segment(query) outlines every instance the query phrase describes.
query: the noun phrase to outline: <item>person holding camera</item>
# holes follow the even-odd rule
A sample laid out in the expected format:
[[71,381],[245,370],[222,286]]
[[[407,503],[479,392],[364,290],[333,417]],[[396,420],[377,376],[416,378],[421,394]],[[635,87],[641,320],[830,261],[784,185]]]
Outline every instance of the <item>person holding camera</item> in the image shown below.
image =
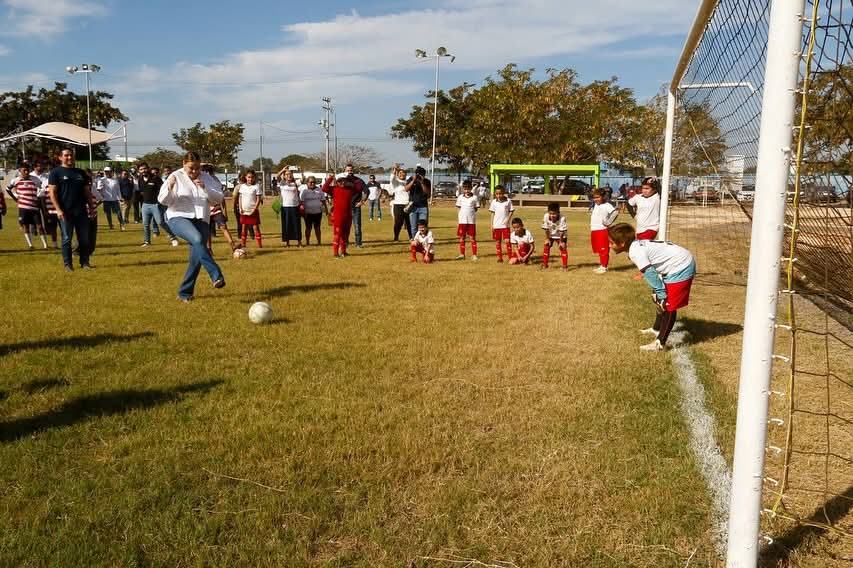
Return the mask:
[[392,197],[392,212],[394,220],[393,229],[393,241],[399,241],[400,232],[404,224],[410,241],[413,237],[413,229],[410,223],[409,215],[406,209],[409,203],[409,192],[406,180],[406,170],[402,169],[398,163],[395,163],[392,170],[389,193]]
[[431,190],[431,181],[425,177],[426,170],[418,164],[415,170],[415,175],[407,181],[406,189],[409,195],[409,204],[407,205],[410,223],[410,227],[417,227],[418,221],[422,220],[428,222],[429,216],[429,201]]

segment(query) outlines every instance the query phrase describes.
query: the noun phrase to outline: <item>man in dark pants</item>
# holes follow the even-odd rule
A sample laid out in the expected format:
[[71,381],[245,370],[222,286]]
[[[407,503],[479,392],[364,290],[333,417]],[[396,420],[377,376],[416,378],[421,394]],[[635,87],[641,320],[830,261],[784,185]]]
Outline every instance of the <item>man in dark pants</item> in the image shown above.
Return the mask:
[[356,248],[363,248],[362,229],[362,205],[369,195],[369,191],[364,181],[353,173],[354,169],[352,164],[346,164],[344,174],[352,180],[357,191],[353,194],[352,211],[354,235]]
[[89,258],[91,248],[89,240],[89,220],[87,210],[87,205],[93,210],[97,207],[91,193],[91,180],[84,171],[74,166],[74,154],[70,148],[64,148],[60,153],[60,166],[53,169],[49,174],[48,185],[49,196],[56,210],[62,233],[62,253],[65,270],[69,272],[73,270],[72,248],[71,244],[75,230],[77,234],[79,260],[81,268],[90,269]]
[[134,198],[134,183],[127,170],[122,170],[118,179],[121,199],[124,206],[123,215],[125,223],[130,223],[130,212],[133,208],[134,216],[134,220],[140,216],[139,205]]

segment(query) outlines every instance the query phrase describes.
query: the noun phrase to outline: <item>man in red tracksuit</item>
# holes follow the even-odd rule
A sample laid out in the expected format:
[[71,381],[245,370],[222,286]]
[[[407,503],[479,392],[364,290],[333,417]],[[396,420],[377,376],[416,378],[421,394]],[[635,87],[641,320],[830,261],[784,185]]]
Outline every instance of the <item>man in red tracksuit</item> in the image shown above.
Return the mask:
[[346,250],[353,219],[352,212],[352,204],[355,195],[361,192],[361,188],[355,184],[352,177],[344,177],[336,180],[330,175],[323,184],[322,190],[332,197],[333,209],[332,213],[334,234],[332,243],[333,255],[337,258],[342,258],[347,255]]

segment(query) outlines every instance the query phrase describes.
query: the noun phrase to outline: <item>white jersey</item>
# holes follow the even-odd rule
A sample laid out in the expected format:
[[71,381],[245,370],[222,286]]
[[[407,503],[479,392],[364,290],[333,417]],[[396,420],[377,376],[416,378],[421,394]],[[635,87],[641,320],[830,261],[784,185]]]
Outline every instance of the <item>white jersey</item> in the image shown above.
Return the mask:
[[458,224],[476,224],[476,212],[479,207],[479,198],[474,195],[468,197],[461,195],[457,198],[456,205],[459,209],[458,214]]
[[635,195],[628,200],[628,204],[637,209],[636,214],[636,232],[639,233],[649,230],[657,231],[659,229],[660,209],[660,197],[656,192],[647,198],[639,194]]
[[543,218],[542,228],[546,230],[550,239],[559,239],[567,233],[567,222],[565,217],[561,216],[555,221],[551,221],[549,217],[549,213],[546,212]]
[[254,209],[262,194],[259,185],[253,185],[241,184],[238,190],[238,193],[240,197],[240,206],[243,213],[249,213]]
[[525,229],[525,233],[521,236],[517,235],[515,231],[511,232],[510,240],[511,244],[519,246],[524,245],[531,245],[534,241],[533,235],[531,234],[529,230]]
[[629,257],[640,270],[644,270],[650,266],[663,276],[677,273],[687,268],[694,260],[692,254],[686,249],[670,242],[664,241],[634,240],[630,246],[628,252]]
[[508,228],[511,214],[515,209],[510,198],[506,198],[506,200],[502,202],[495,199],[492,200],[490,205],[489,210],[494,213],[492,221],[492,229],[503,229]]
[[413,238],[414,242],[422,246],[426,252],[431,253],[435,253],[435,242],[432,231],[427,231],[426,235],[419,232],[416,232]]
[[393,195],[392,205],[406,205],[409,201],[409,192],[405,190],[406,181],[398,179],[393,172],[390,181],[390,188],[389,194]]
[[299,186],[294,182],[289,182],[281,181],[279,184],[279,189],[282,207],[297,207],[299,204]]
[[608,228],[615,220],[618,215],[618,211],[610,202],[604,202],[600,204],[596,204],[591,215],[590,226],[590,230],[600,230]]

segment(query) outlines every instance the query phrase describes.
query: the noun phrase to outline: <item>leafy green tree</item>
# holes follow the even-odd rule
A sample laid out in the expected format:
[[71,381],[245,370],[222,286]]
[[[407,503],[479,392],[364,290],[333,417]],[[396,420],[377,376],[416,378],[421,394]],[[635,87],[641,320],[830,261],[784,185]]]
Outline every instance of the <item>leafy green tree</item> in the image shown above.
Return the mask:
[[[87,127],[86,98],[85,94],[79,95],[67,90],[68,83],[55,82],[53,89],[40,88],[36,91],[33,86],[28,86],[24,91],[0,93],[0,134],[10,134],[17,131],[24,131],[48,122],[65,122],[83,127]],[[129,120],[117,107],[111,104],[114,95],[103,91],[95,91],[90,94],[91,125],[93,129],[105,130],[111,123]],[[35,155],[54,156],[63,144],[48,139],[26,139],[25,144],[27,156]],[[108,147],[104,144],[92,146],[94,160],[105,160],[108,156]],[[5,157],[13,161],[20,155],[21,144],[6,146]],[[76,154],[78,160],[88,160],[88,146],[78,148]]]
[[315,155],[308,156],[299,154],[291,154],[281,158],[275,168],[275,172],[280,171],[283,167],[293,165],[297,166],[303,171],[321,171],[325,169],[325,157],[319,157]]
[[137,162],[145,162],[151,167],[157,167],[161,169],[168,166],[174,169],[180,166],[182,162],[182,155],[174,151],[158,147],[153,151],[147,153],[137,158]]
[[203,161],[214,164],[219,167],[233,167],[237,162],[237,154],[244,140],[244,126],[241,122],[233,124],[228,120],[224,120],[205,127],[200,122],[187,129],[183,128],[172,134],[175,143],[184,150],[197,152]]
[[[247,165],[245,169],[252,169],[258,172],[263,171],[267,173],[274,173],[278,171],[275,167],[275,165],[272,159],[265,156],[262,160],[259,158],[254,159],[248,167]],[[263,164],[263,168],[261,167]]]
[[[804,160],[807,173],[832,173],[849,176],[853,174],[853,64],[842,64],[837,67],[817,74],[810,87],[806,118],[809,129],[806,134]],[[798,96],[798,114],[802,99]]]

